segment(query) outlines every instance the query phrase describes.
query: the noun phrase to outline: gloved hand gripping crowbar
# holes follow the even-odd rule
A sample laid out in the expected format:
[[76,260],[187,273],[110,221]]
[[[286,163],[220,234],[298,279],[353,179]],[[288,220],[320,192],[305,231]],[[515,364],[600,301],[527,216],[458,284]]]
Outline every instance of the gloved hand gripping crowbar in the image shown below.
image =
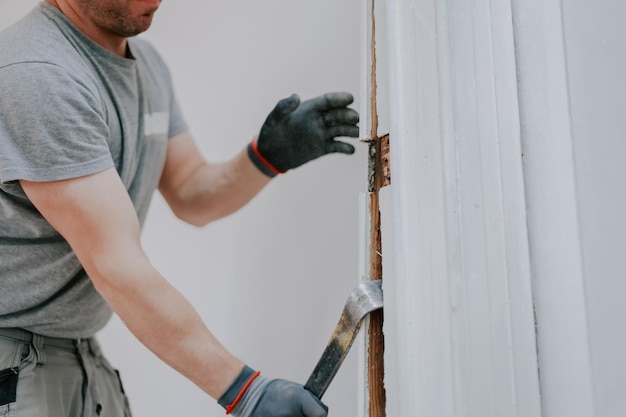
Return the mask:
[[364,281],[350,293],[339,321],[321,357],[304,387],[320,399],[332,381],[348,353],[352,344],[358,333],[362,320],[371,312],[383,307],[382,281],[377,279],[372,281]]

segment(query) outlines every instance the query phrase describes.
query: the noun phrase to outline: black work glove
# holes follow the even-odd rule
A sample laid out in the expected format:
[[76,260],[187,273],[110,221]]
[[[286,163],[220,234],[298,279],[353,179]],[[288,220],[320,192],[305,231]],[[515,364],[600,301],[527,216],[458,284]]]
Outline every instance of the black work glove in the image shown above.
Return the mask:
[[356,111],[346,107],[354,101],[352,95],[344,92],[333,92],[300,103],[300,97],[295,94],[278,102],[262,126],[258,139],[248,145],[248,154],[253,162],[262,172],[271,177],[297,167],[309,161],[329,153],[353,154],[355,148],[350,144],[335,140],[336,137],[358,137],[359,133],[358,122],[360,117]]
[[236,417],[327,417],[328,409],[323,403],[301,385],[290,381],[279,379],[268,379],[259,375],[249,367],[245,366],[239,375],[217,402],[226,409],[227,414],[231,413]]

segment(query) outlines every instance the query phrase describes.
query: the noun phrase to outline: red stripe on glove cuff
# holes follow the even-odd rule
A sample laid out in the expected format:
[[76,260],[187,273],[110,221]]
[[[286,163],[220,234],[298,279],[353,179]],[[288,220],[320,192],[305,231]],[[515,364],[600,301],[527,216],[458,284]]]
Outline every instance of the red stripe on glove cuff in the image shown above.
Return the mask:
[[275,174],[282,174],[286,172],[278,169],[267,160],[259,151],[256,144],[256,140],[254,138],[250,143],[251,148],[255,155],[269,170]]
[[226,413],[227,415],[231,413],[243,396],[249,387],[256,378],[260,375],[260,371],[258,371],[254,373],[243,387],[237,396],[231,404],[226,407]]

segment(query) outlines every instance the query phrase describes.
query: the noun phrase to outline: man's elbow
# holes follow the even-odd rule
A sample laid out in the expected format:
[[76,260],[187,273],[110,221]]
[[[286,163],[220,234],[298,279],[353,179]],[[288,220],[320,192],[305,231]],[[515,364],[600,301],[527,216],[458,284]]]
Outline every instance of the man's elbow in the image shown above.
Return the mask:
[[222,210],[222,211],[213,209],[201,208],[179,207],[175,205],[169,205],[173,213],[179,220],[196,227],[202,227],[214,221],[231,214],[231,212]]
[[149,271],[153,268],[142,248],[138,245],[125,245],[121,242],[114,246],[109,244],[109,249],[105,248],[98,248],[98,250],[93,250],[91,254],[82,254],[79,258],[86,271],[97,290],[103,294],[122,293],[130,293],[141,287],[141,282]]

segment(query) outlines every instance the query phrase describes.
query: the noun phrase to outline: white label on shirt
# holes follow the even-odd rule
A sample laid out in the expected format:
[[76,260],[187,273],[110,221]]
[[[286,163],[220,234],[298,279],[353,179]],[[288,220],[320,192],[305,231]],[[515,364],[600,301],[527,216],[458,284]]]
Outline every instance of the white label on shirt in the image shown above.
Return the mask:
[[154,113],[148,113],[144,114],[144,136],[159,135],[165,135],[168,133],[169,123],[169,112],[156,112]]

